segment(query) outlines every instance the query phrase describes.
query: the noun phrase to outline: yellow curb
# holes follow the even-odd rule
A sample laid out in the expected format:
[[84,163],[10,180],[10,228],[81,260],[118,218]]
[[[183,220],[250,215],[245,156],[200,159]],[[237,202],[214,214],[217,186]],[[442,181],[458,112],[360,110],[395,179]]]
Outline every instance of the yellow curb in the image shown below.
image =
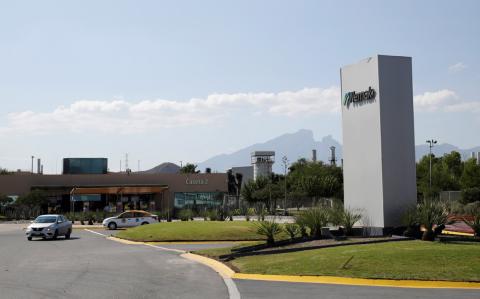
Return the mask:
[[444,230],[443,229],[442,234],[454,235],[465,236],[469,236],[473,237],[475,235],[472,233],[465,233],[452,231]]
[[184,253],[186,254],[181,254],[181,256],[187,259],[195,261],[203,264],[213,269],[217,272],[224,278],[232,278],[235,274],[235,272],[230,268],[224,264],[220,262],[213,259],[198,255],[190,253]]
[[472,282],[435,281],[407,280],[370,279],[325,276],[300,276],[278,275],[246,274],[242,273],[235,273],[232,278],[235,279],[251,280],[274,281],[302,283],[340,284],[343,285],[369,286],[386,287],[417,288],[444,288],[467,289],[480,289],[480,283]]
[[141,242],[131,241],[114,237],[110,236],[105,237],[110,240],[125,244],[132,245],[145,245],[146,243]]
[[156,245],[194,245],[223,244],[233,244],[251,242],[249,241],[162,241],[158,242],[152,241],[154,242],[144,242],[146,243]]
[[[364,278],[355,278],[328,276],[306,276],[284,275],[249,274],[241,273],[237,273],[226,265],[214,259],[199,255],[186,252],[180,255],[185,258],[191,260],[201,263],[211,268],[220,274],[224,278],[248,280],[275,281],[280,282],[305,283],[334,284],[363,286],[386,287],[413,288],[439,288],[462,289],[480,289],[480,282],[435,281],[413,280],[368,279]],[[126,240],[114,237],[107,237],[107,239],[125,244],[134,245],[150,245],[154,244],[146,242],[138,242]]]

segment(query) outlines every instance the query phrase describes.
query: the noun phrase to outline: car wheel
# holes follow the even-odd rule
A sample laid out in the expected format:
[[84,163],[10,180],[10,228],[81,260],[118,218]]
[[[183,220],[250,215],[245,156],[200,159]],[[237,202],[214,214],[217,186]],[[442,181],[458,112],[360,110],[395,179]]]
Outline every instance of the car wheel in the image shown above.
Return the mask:
[[55,239],[53,240],[57,239],[58,235],[58,230],[55,230],[55,232],[52,238],[53,239]]
[[30,236],[26,238],[29,240],[27,241],[31,241],[32,239],[32,237]]
[[115,222],[111,222],[108,224],[108,228],[111,230],[115,230],[117,227],[116,223]]
[[69,229],[66,234],[65,237],[65,239],[70,239],[71,231],[71,229]]
[[141,225],[146,225],[150,223],[147,222],[142,222]]

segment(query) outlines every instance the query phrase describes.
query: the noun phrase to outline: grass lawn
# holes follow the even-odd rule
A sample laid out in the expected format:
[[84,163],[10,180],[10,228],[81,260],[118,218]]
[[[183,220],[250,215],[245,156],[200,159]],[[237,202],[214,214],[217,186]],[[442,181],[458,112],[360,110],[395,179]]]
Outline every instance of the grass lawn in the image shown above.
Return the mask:
[[[321,249],[271,255],[240,257],[229,262],[243,273],[297,275],[319,275],[368,278],[436,280],[469,281],[480,281],[480,243],[468,243],[444,244],[436,242],[410,241],[384,243],[363,245],[352,245],[341,247]],[[197,253],[213,256],[228,253],[228,248],[221,251],[203,250]],[[353,259],[348,264],[345,270],[342,265],[353,255]]]
[[240,221],[183,221],[181,222],[165,222],[135,227],[118,233],[118,237],[135,241],[236,241],[265,240],[263,236],[256,234],[256,227],[252,222]]

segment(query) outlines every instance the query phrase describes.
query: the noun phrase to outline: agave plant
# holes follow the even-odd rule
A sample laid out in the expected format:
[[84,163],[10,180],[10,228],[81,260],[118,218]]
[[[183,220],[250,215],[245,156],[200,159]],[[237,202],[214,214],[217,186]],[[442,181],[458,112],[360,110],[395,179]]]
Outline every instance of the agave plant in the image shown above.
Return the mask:
[[448,212],[445,208],[444,204],[438,200],[430,199],[424,199],[417,207],[417,215],[419,223],[424,226],[425,231],[422,236],[422,240],[427,241],[434,241],[435,237],[434,226],[444,226],[447,222]]
[[285,225],[285,230],[289,235],[291,240],[293,240],[300,232],[300,227],[295,223],[288,223],[286,224]]
[[345,208],[342,213],[341,216],[341,220],[340,224],[342,225],[345,230],[345,234],[348,235],[352,235],[353,231],[353,226],[362,218],[362,214],[357,210],[355,209]]
[[301,227],[305,227],[309,228],[310,232],[310,236],[317,239],[321,238],[321,229],[327,225],[328,221],[328,210],[320,207],[316,207],[308,210],[303,211],[298,215],[296,219],[296,223]]
[[267,238],[267,243],[268,245],[272,245],[275,243],[275,239],[276,235],[277,235],[283,231],[281,225],[277,223],[274,221],[259,221],[254,223],[255,226],[257,230],[257,234],[264,236]]
[[474,236],[476,237],[480,237],[480,201],[479,201],[468,204],[465,208],[466,213],[472,218],[468,219],[467,217],[463,217],[463,219],[464,223],[471,227],[474,232]]

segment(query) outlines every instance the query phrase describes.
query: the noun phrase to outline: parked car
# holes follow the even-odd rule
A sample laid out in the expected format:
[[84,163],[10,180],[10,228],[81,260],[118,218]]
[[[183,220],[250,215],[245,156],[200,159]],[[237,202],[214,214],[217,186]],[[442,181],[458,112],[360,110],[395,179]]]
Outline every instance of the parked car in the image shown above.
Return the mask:
[[114,230],[118,228],[139,226],[140,225],[144,225],[158,222],[158,216],[145,211],[135,210],[131,210],[122,213],[117,216],[104,219],[102,223],[103,226],[111,230]]
[[26,232],[27,238],[30,242],[33,237],[41,237],[44,239],[50,238],[55,239],[59,236],[65,236],[66,239],[69,239],[72,231],[72,223],[66,219],[63,215],[51,214],[45,215],[40,215],[27,227]]

